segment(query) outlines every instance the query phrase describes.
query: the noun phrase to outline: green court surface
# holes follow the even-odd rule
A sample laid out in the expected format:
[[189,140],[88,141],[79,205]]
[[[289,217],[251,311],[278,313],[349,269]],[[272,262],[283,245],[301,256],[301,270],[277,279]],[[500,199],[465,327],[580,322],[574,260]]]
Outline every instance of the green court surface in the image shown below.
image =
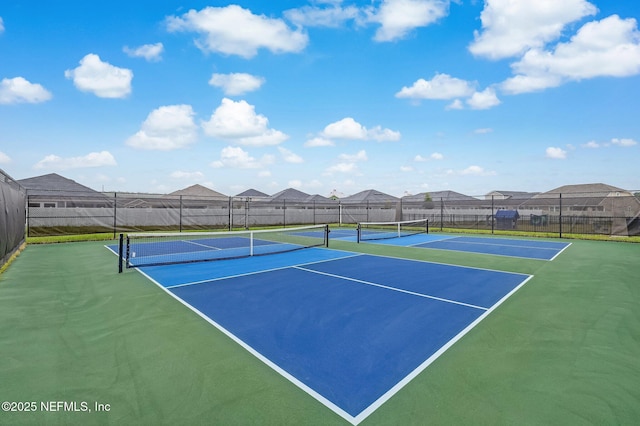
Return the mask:
[[[0,277],[0,399],[3,403],[0,424],[92,425],[97,424],[343,425],[348,423],[266,365],[136,271],[117,272],[117,258],[99,242],[29,245]],[[361,425],[538,424],[638,424],[640,408],[640,244],[570,240],[572,245],[553,261],[530,260],[478,254],[331,241],[330,248],[529,274],[532,279],[394,396],[363,421]]]

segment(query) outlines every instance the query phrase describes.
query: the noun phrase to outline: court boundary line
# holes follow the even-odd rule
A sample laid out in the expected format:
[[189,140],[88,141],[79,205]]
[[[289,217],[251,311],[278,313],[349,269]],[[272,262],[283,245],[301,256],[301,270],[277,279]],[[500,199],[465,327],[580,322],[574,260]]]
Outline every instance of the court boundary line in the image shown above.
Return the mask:
[[245,276],[253,275],[280,270],[291,268],[294,268],[298,266],[309,265],[326,262],[334,260],[361,256],[365,253],[354,253],[351,255],[333,259],[326,259],[284,266],[257,271],[248,272],[244,273],[209,279],[190,282],[164,287],[165,288],[170,289],[200,284]]
[[269,359],[237,336],[193,306],[188,303],[162,285],[143,271],[139,269],[139,272],[173,298],[213,326],[252,355],[286,379],[329,409],[343,418],[355,426],[360,422],[355,422],[355,417],[351,415],[329,400],[305,384]]
[[535,275],[528,275],[528,277],[487,310],[439,349],[400,381],[355,417],[356,425],[365,419],[379,408],[398,392],[415,378],[463,337],[503,303],[530,280]]
[[[455,241],[456,239],[461,238],[467,238],[464,236],[458,236],[453,238],[445,240],[437,240],[424,242],[418,244],[430,244],[439,242],[444,241],[450,241],[455,244],[485,245],[490,246],[510,247],[519,248],[537,249],[544,250],[558,250],[554,248],[543,247],[539,247],[523,245],[513,245],[494,243],[487,243],[474,241],[460,242]],[[510,241],[535,242],[536,241],[528,240],[506,239]],[[492,240],[492,238],[485,238],[488,240]],[[566,248],[566,246],[562,249]]]
[[567,243],[567,245],[561,250],[551,259],[549,260],[551,261],[555,260],[556,256],[557,257],[572,245],[572,243]]
[[[531,279],[535,275],[510,272],[427,261],[386,256],[357,252],[351,252],[344,250],[333,250],[354,254],[343,258],[355,257],[366,255],[394,259],[436,264],[464,268],[526,276],[522,282],[489,308],[483,308],[483,313],[411,372],[388,390],[375,401],[357,415],[353,416],[302,382],[221,325],[173,293],[169,287],[164,287],[140,268],[135,269],[166,293],[224,334],[276,372],[329,409],[353,425],[356,426],[379,408],[416,377],[492,312]],[[321,263],[325,261],[344,259],[338,258],[306,263],[308,264]],[[294,268],[293,265],[274,269],[275,270]],[[254,273],[236,275],[239,276],[250,275]],[[230,277],[209,280],[216,281]],[[257,271],[256,274],[267,271]]]
[[372,282],[349,277],[318,271],[297,266],[291,268],[295,269],[339,279],[372,286],[416,296],[434,300],[442,302],[455,304],[471,308],[485,311],[489,309],[489,308],[448,299],[415,292],[385,285]]
[[488,253],[469,251],[450,249],[431,247],[420,246],[420,244],[430,244],[428,243],[421,243],[416,245],[406,246],[395,246],[398,247],[405,247],[421,249],[435,250],[439,250],[451,252],[470,254],[474,254],[487,256],[494,256],[526,260],[541,261],[548,262],[552,259],[545,259],[528,257],[499,254]]

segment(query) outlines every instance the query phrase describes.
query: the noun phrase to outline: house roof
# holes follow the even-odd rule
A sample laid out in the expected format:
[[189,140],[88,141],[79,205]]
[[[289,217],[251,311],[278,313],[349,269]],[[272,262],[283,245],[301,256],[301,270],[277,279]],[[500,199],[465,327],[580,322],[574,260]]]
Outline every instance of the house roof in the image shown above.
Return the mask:
[[318,194],[313,194],[315,195],[311,195],[304,200],[306,202],[331,202],[336,201]]
[[46,196],[50,195],[61,196],[76,196],[80,195],[87,196],[87,195],[104,197],[105,196],[101,193],[55,173],[19,180],[18,181],[27,191],[28,195],[33,195]]
[[270,198],[274,201],[278,200],[304,201],[311,195],[298,190],[293,188],[289,188],[272,195]]
[[403,197],[403,201],[409,201],[424,202],[427,194],[431,197],[431,201],[438,201],[442,200],[447,201],[477,201],[477,199],[473,197],[452,191],[448,190],[446,191],[441,191],[423,192],[415,195],[411,195]]
[[492,191],[486,195],[488,197],[494,195],[498,195],[507,198],[515,200],[517,199],[522,200],[528,199],[540,193],[536,192],[512,191],[494,190],[496,191]]
[[628,191],[611,185],[600,183],[592,183],[588,184],[565,185],[551,190],[539,195],[552,194],[564,194],[570,195],[587,194],[585,193],[607,195],[613,192],[627,193]]
[[398,201],[399,198],[386,194],[374,189],[369,189],[349,196],[341,199],[342,202],[361,202],[365,201],[374,202],[379,202]]
[[185,188],[171,193],[168,195],[177,196],[179,195],[184,196],[188,196],[211,197],[226,197],[225,195],[213,190],[198,184],[196,184]]
[[253,189],[249,189],[245,191],[236,195],[236,197],[262,197],[266,198],[270,196],[269,195],[260,191]]

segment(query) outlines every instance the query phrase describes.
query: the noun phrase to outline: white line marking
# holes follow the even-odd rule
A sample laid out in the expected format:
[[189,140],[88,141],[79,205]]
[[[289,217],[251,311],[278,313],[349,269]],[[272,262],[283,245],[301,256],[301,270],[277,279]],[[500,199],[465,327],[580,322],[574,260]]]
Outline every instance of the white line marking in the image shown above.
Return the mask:
[[[214,246],[209,245],[196,242],[197,241],[185,240],[178,240],[185,243],[192,244],[198,246],[205,247],[211,249],[217,250],[221,250],[224,248],[221,248]],[[162,244],[162,242],[159,243]]]
[[298,266],[294,266],[293,268],[317,274],[354,282],[386,289],[416,296],[435,300],[459,305],[472,308],[486,311],[488,308],[444,298],[424,294],[401,289],[371,282],[348,277],[338,275],[309,269]]
[[239,277],[253,275],[290,268],[294,268],[298,266],[310,265],[314,264],[327,262],[335,260],[361,256],[365,253],[354,253],[353,255],[330,259],[326,259],[310,262],[306,262],[294,265],[287,265],[280,267],[273,268],[256,271],[233,275],[215,278],[197,281],[189,282],[167,286],[168,289],[193,285],[217,281]]
[[355,424],[358,424],[375,411],[406,385],[423,371],[446,351],[458,341],[506,300],[534,276],[530,275],[525,280],[486,311],[432,355],[403,379],[390,389],[373,403],[355,417]]
[[152,278],[143,271],[138,271],[176,300],[206,321],[215,327],[254,356],[302,390],[310,395],[331,410],[352,424],[357,425],[355,418],[314,390],[283,369],[221,325],[170,291]]
[[550,259],[550,261],[552,261],[563,252],[573,243],[568,243],[565,247],[560,250],[557,254]]
[[[180,298],[137,267],[139,273],[140,273],[176,300],[215,327],[261,361],[295,385],[354,426],[360,423],[398,392],[473,328],[488,315],[533,277],[533,275],[528,275],[524,281],[501,299],[489,309],[481,308],[484,312],[475,320],[410,373],[369,406],[354,417],[306,385],[283,369],[219,324]],[[473,270],[482,268],[469,268]],[[354,256],[366,254],[360,253]],[[319,263],[323,261],[309,263]],[[337,259],[329,259],[328,261]]]

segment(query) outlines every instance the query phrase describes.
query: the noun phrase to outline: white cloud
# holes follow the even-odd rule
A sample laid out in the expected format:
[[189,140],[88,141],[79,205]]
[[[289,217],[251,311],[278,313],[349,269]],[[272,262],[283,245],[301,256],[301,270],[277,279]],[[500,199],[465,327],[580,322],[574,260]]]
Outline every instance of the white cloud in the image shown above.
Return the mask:
[[47,156],[34,165],[34,169],[40,169],[61,170],[83,168],[90,168],[108,166],[116,166],[117,164],[115,159],[111,153],[107,151],[103,151],[99,152],[93,152],[80,157],[63,158],[52,154]]
[[95,54],[87,54],[80,62],[80,66],[72,70],[65,70],[65,77],[73,80],[75,87],[82,91],[94,93],[96,96],[106,98],[123,98],[127,96],[131,93],[131,83],[133,76],[133,72],[128,69],[116,67],[106,62],[101,61],[100,57]]
[[491,88],[488,88],[483,91],[474,93],[467,101],[467,103],[471,108],[476,109],[488,109],[498,105],[501,103],[496,94],[495,89]]
[[502,83],[501,87],[503,91],[514,94],[530,92],[558,86],[565,82],[605,76],[614,77],[624,77],[640,74],[640,33],[635,19],[631,18],[622,20],[616,14],[599,21],[589,22],[580,28],[576,34],[567,43],[560,43],[551,51],[531,49],[517,62],[511,65],[516,75]]
[[221,150],[220,159],[211,163],[211,166],[215,168],[224,168],[253,169],[257,169],[265,167],[273,163],[275,159],[270,155],[264,155],[261,159],[257,159],[249,155],[249,153],[238,147],[227,146]]
[[600,146],[597,142],[593,141],[590,141],[585,144],[582,145],[582,147],[586,148],[595,149],[600,147]]
[[479,128],[473,131],[475,132],[473,133],[478,134],[486,134],[494,132],[492,128]]
[[246,58],[250,58],[256,55],[259,49],[264,48],[274,53],[298,52],[304,49],[308,43],[308,36],[301,29],[291,30],[283,20],[270,18],[263,15],[255,15],[249,10],[236,5],[231,5],[224,7],[207,7],[199,11],[191,10],[180,17],[174,16],[167,18],[167,27],[169,31],[192,31],[202,35],[196,42],[197,47],[206,52],[216,52],[228,55],[236,55]]
[[401,135],[399,132],[388,129],[384,129],[380,126],[377,126],[370,130],[365,127],[350,117],[348,117],[326,126],[322,133],[321,137],[331,139],[367,140],[371,140],[372,139],[380,142],[385,141],[396,141],[400,139]]
[[10,157],[6,154],[4,152],[0,151],[0,164],[7,164],[11,162],[11,161]]
[[445,107],[446,110],[459,110],[464,109],[464,106],[461,100],[457,99],[456,98],[453,102]]
[[221,88],[225,95],[233,96],[234,95],[241,95],[258,89],[265,83],[265,78],[245,73],[238,73],[222,74],[214,73],[209,81],[210,85]]
[[339,173],[353,173],[357,172],[358,168],[356,163],[339,163],[330,167],[326,170],[328,174]]
[[546,157],[552,159],[565,159],[567,156],[567,152],[564,150],[558,147],[548,147],[546,150]]
[[304,6],[299,8],[286,10],[283,14],[289,21],[298,26],[305,27],[330,27],[335,28],[340,26],[349,20],[358,20],[361,13],[357,7],[353,6],[342,7],[338,2],[330,2],[329,6],[324,8],[316,6]]
[[340,154],[339,157],[340,160],[351,162],[365,161],[369,160],[365,150],[361,150],[355,154]]
[[302,157],[296,154],[289,150],[282,147],[278,147],[278,149],[283,158],[285,162],[290,163],[303,163],[304,161]]
[[401,172],[412,172],[414,170],[413,167],[409,166],[401,166],[400,169]]
[[489,171],[483,170],[485,169],[481,167],[476,165],[472,165],[463,170],[462,170],[458,173],[462,175],[483,176],[491,176],[496,175],[496,171]]
[[437,73],[432,80],[419,79],[410,87],[404,87],[394,95],[399,98],[426,99],[431,99],[446,100],[461,97],[467,97],[472,95],[475,90],[476,83],[452,77],[450,75]]
[[334,146],[335,146],[335,143],[331,140],[326,138],[320,137],[315,137],[311,139],[310,139],[305,142],[304,146],[309,147]]
[[436,161],[444,159],[444,155],[440,153],[436,152],[433,153],[428,156],[430,157],[422,157],[424,156],[418,154],[414,157],[414,161],[417,162],[426,162],[430,160],[436,160]]
[[612,144],[623,147],[630,147],[638,144],[636,141],[632,139],[625,138],[621,139],[615,138],[611,140]]
[[377,11],[370,11],[369,21],[381,24],[373,39],[381,42],[398,40],[405,37],[414,29],[427,26],[435,22],[449,13],[449,0],[384,0]]
[[469,46],[469,50],[475,55],[495,59],[517,56],[532,48],[541,48],[547,43],[555,40],[561,36],[563,30],[567,25],[589,15],[595,15],[597,8],[586,0],[546,0],[524,1],[502,0],[486,0],[484,9],[481,14],[482,32],[474,31],[474,42]]
[[363,140],[366,138],[366,128],[352,118],[348,117],[326,126],[323,132],[323,136],[330,138],[344,139]]
[[2,34],[5,30],[3,19],[4,18],[0,17],[0,34]]
[[132,57],[140,57],[150,62],[156,62],[161,60],[163,58],[161,56],[164,50],[164,45],[161,42],[153,44],[146,44],[135,48],[131,48],[127,46],[123,47],[123,51]]
[[197,136],[197,126],[194,121],[193,117],[195,113],[190,105],[172,105],[160,107],[152,111],[143,123],[140,130],[134,135],[127,139],[126,144],[135,148],[149,150],[158,150],[167,151],[182,148],[190,144],[196,140]]
[[173,179],[193,181],[202,181],[205,177],[203,173],[198,171],[194,172],[176,171],[175,171],[170,174],[170,177]]
[[281,143],[288,139],[289,136],[277,130],[268,128],[268,120],[265,116],[255,113],[255,107],[242,100],[236,102],[228,98],[224,98],[219,106],[211,116],[210,120],[202,123],[202,127],[207,135],[214,137],[233,141],[241,145],[258,146],[276,145]]
[[30,83],[29,81],[22,77],[16,77],[11,79],[5,78],[0,82],[0,104],[29,103],[39,103],[47,101],[52,98],[52,94],[39,84]]
[[361,150],[354,154],[348,154],[344,153],[339,155],[338,158],[340,162],[326,169],[325,174],[330,175],[336,173],[358,173],[358,168],[357,163],[362,162],[368,161],[368,157],[365,150]]

